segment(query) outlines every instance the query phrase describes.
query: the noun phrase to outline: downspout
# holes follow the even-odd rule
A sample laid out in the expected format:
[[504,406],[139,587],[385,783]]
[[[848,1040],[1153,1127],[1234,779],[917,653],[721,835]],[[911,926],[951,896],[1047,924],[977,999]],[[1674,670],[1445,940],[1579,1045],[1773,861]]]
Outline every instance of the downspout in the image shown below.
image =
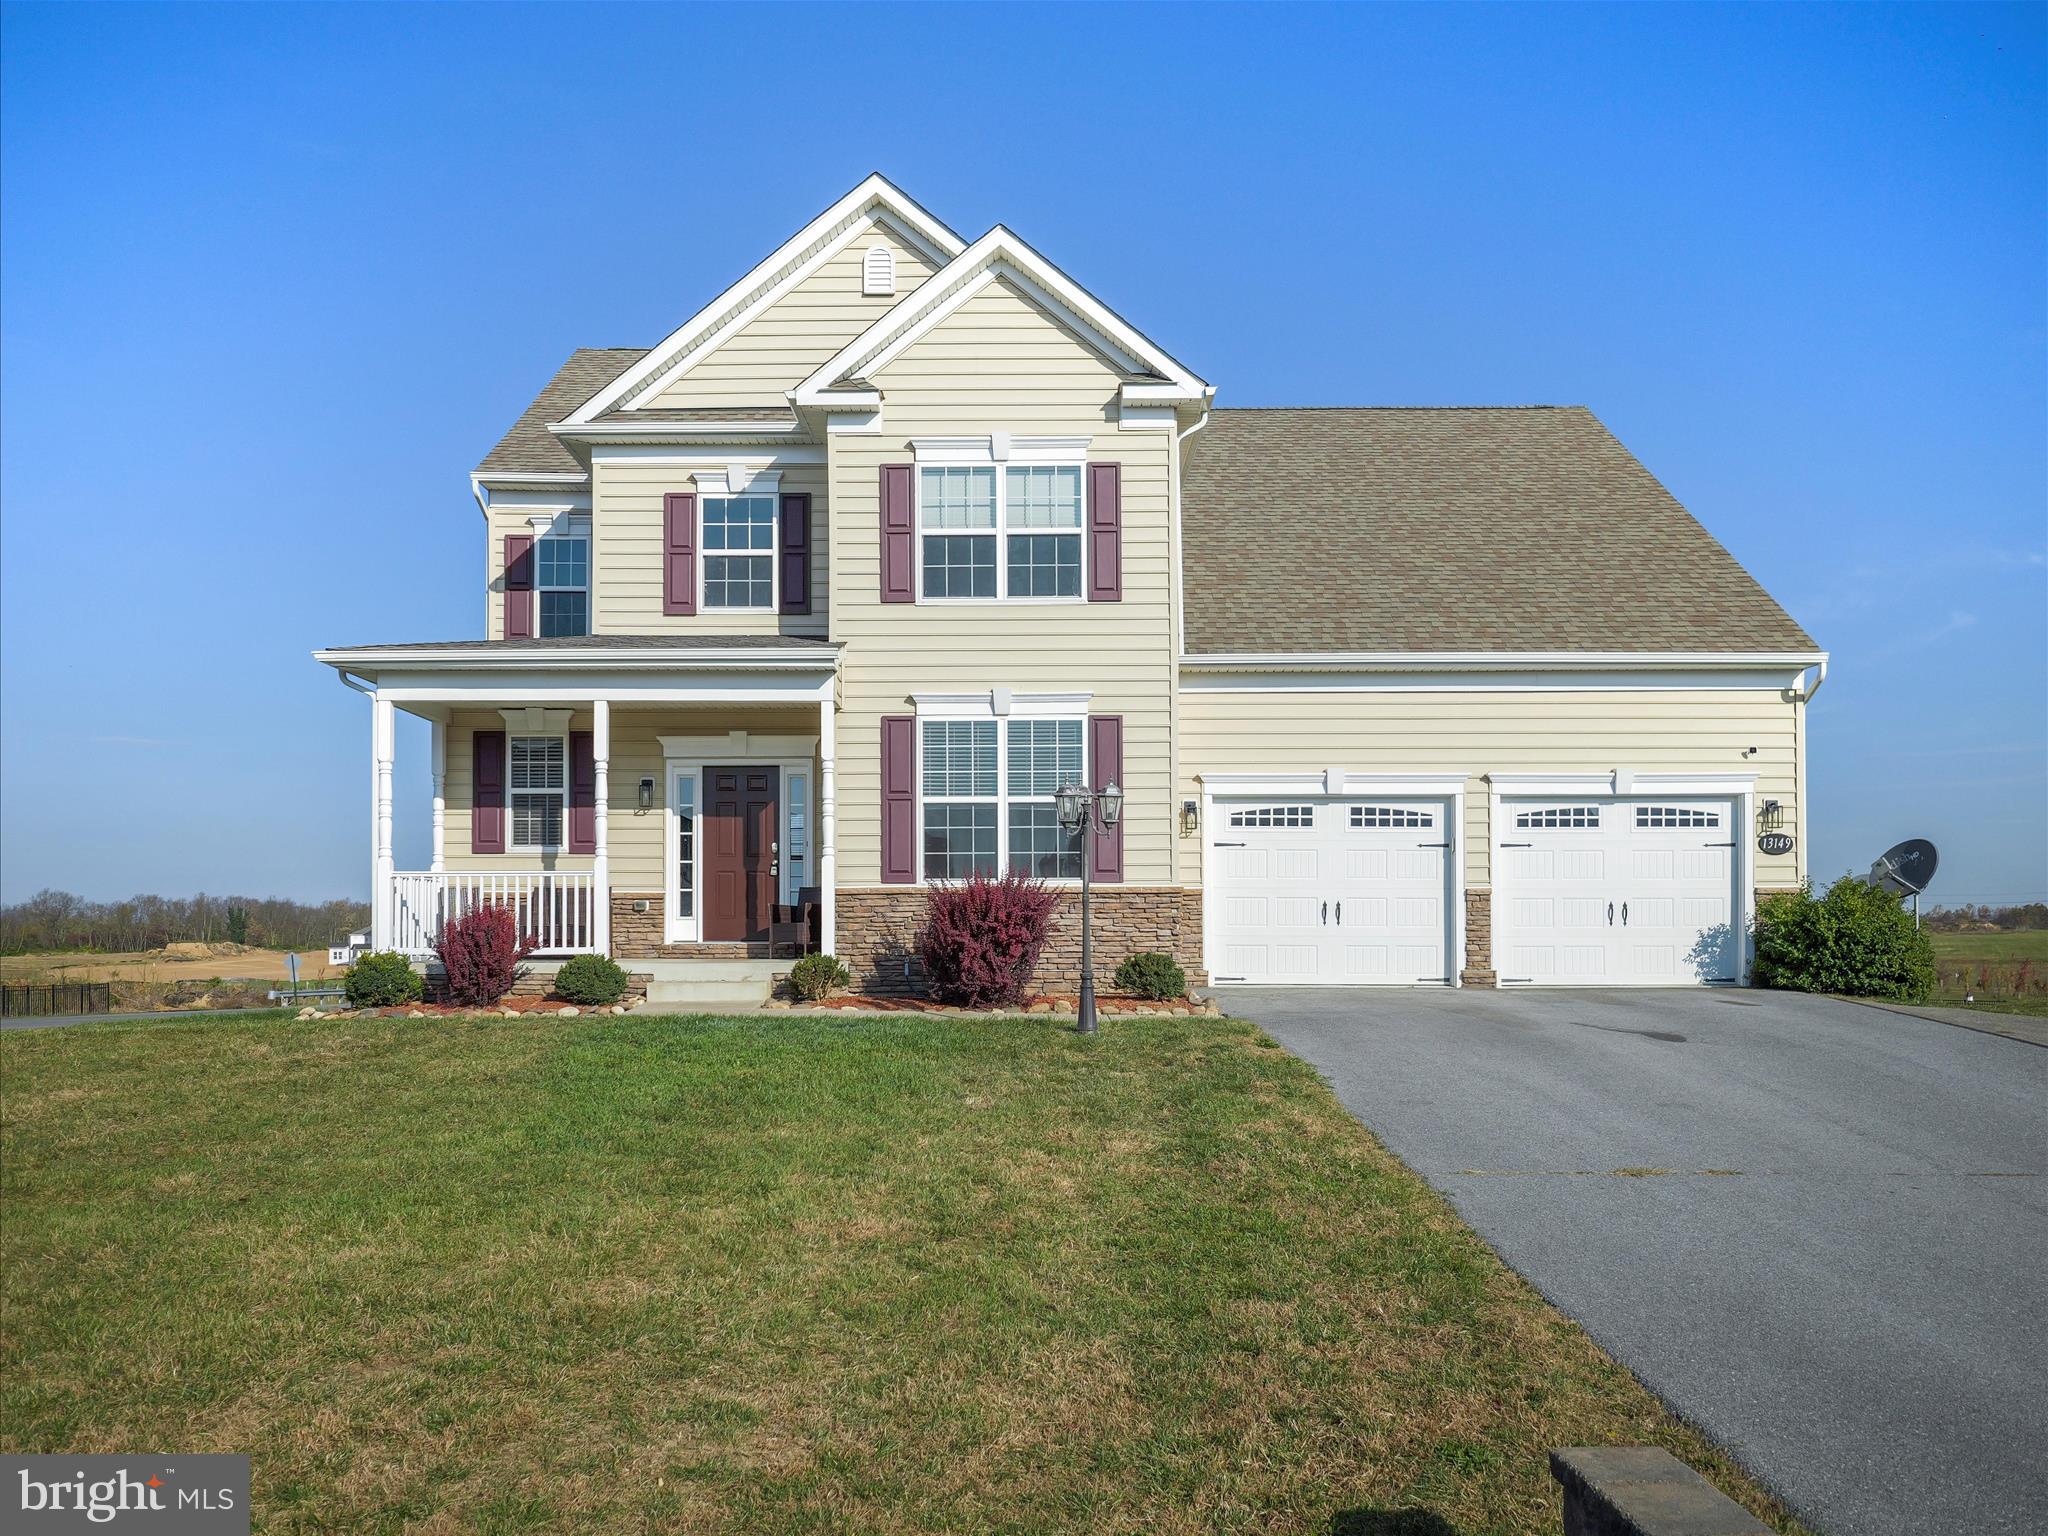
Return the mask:
[[1169,773],[1170,877],[1177,883],[1181,882],[1180,823],[1178,807],[1181,791],[1179,775],[1179,697],[1180,663],[1185,651],[1185,590],[1182,551],[1181,461],[1185,442],[1207,425],[1212,410],[1213,389],[1204,393],[1201,414],[1194,424],[1176,434],[1170,463],[1172,604],[1175,641],[1170,678],[1169,741]]
[[1818,662],[1813,683],[1798,696],[1797,701],[1802,704],[1809,703],[1818,692],[1828,677],[1828,655],[1823,653]]
[[344,685],[358,692],[374,697],[376,690],[374,685],[345,669],[337,669],[337,676]]

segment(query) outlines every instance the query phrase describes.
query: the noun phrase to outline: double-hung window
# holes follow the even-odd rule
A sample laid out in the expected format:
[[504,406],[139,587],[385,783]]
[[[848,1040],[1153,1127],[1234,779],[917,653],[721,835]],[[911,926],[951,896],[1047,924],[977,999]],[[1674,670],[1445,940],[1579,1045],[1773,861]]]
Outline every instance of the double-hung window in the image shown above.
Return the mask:
[[535,585],[538,596],[538,633],[541,638],[584,635],[589,633],[589,536],[586,528],[548,534],[537,539],[535,547]]
[[1018,718],[920,721],[920,787],[923,834],[922,872],[925,878],[954,880],[1006,870],[1037,878],[1078,879],[1081,874],[1080,836],[1059,827],[1054,796],[1062,784],[1083,782],[1084,723],[1081,719]]
[[1041,466],[1007,466],[1004,476],[1007,597],[1078,598],[1082,591],[1082,471],[1079,465]]
[[545,851],[558,849],[562,846],[567,770],[566,741],[560,736],[514,736],[509,741],[509,796],[512,826],[511,846],[516,850]]
[[773,495],[706,495],[702,500],[703,606],[707,609],[772,611],[774,607],[774,555],[777,498]]
[[918,478],[921,597],[926,600],[1023,598],[1080,599],[1083,589],[1083,487],[1081,465],[921,465]]
[[922,596],[935,599],[994,598],[998,595],[996,473],[993,467],[931,466],[920,471],[923,578]]

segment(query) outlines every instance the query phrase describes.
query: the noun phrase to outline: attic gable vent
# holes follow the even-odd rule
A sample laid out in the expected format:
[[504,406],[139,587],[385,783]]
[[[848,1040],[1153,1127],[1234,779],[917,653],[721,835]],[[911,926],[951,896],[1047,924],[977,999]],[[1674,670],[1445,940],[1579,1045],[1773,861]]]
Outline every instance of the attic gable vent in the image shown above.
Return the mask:
[[862,293],[868,296],[892,296],[895,292],[895,266],[894,253],[887,247],[879,244],[869,248],[865,254],[862,269]]

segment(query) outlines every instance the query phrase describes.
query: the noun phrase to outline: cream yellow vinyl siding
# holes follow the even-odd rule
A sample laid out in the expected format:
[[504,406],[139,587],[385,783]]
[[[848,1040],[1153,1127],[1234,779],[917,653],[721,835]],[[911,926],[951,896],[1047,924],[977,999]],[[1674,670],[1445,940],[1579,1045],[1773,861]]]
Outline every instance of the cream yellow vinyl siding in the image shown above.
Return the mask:
[[[787,393],[931,275],[932,268],[915,251],[879,226],[860,235],[804,280],[682,374],[668,380],[633,405],[646,408],[787,407]],[[862,263],[869,248],[879,243],[895,252],[896,292],[888,297],[862,294]]]
[[[614,460],[599,456],[593,462],[593,631],[610,634],[791,634],[823,636],[827,631],[829,535],[824,464],[781,465],[780,491],[812,495],[812,612],[808,615],[741,613],[702,607],[692,616],[664,615],[664,495],[671,492],[698,493],[691,466]],[[758,463],[761,448],[727,449],[734,457]],[[699,547],[698,570],[701,586],[703,550]]]
[[[1798,710],[1774,689],[1759,690],[1338,692],[1309,691],[1229,692],[1185,688],[1179,697],[1181,795],[1200,799],[1202,773],[1301,772],[1464,772],[1466,776],[1465,878],[1475,889],[1491,885],[1488,772],[1646,772],[1757,773],[1756,800],[1777,799],[1784,805],[1784,830],[1799,828]],[[1804,875],[1804,838],[1792,856],[1754,856],[1758,887],[1795,885]],[[1200,838],[1215,831],[1208,826],[1183,839],[1182,879],[1191,885],[1200,881]]]
[[[667,790],[660,736],[720,736],[738,730],[759,734],[816,737],[819,728],[817,708],[616,709],[612,710],[612,747],[609,774],[608,838],[613,889],[632,892],[658,892],[664,888],[664,807]],[[592,856],[523,852],[479,856],[470,852],[474,797],[473,734],[476,730],[505,730],[503,718],[494,711],[458,711],[451,719],[448,736],[445,864],[450,871],[551,869],[587,872]],[[643,812],[637,803],[640,778],[651,777],[656,785],[653,809]],[[572,714],[570,730],[591,730],[591,716],[586,709]],[[806,791],[816,817],[817,781],[815,764]]]
[[[536,514],[529,508],[492,509],[486,516],[486,554],[487,578],[486,627],[483,638],[504,639],[505,587],[505,541],[508,535],[529,535],[533,533],[531,520]],[[538,600],[534,604],[534,623],[538,623]]]
[[[1119,374],[1005,282],[978,294],[875,376],[884,398],[881,434],[831,437],[833,638],[844,641],[838,733],[838,870],[842,886],[879,881],[880,719],[913,712],[913,693],[982,692],[1000,684],[1021,692],[1089,692],[1087,712],[1124,718],[1125,878],[1128,883],[1166,883],[1172,857],[1170,741],[1173,677],[1169,526],[1169,432],[1117,430]],[[1085,437],[1087,460],[1122,463],[1122,602],[882,604],[880,597],[879,466],[912,461],[911,438],[978,435],[1001,429],[1017,434]]]

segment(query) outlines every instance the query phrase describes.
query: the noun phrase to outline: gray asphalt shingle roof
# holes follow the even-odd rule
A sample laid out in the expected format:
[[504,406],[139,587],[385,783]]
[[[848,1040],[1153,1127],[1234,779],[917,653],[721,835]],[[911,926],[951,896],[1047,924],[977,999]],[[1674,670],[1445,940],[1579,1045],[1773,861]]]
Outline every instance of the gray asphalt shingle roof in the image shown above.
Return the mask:
[[1815,649],[1809,636],[1585,407],[1220,409],[1190,441],[1182,485],[1187,647],[1189,654],[1378,651],[1735,651]]
[[575,351],[477,468],[478,473],[493,474],[581,472],[583,466],[547,428],[566,417],[647,354],[644,348],[586,348]]

